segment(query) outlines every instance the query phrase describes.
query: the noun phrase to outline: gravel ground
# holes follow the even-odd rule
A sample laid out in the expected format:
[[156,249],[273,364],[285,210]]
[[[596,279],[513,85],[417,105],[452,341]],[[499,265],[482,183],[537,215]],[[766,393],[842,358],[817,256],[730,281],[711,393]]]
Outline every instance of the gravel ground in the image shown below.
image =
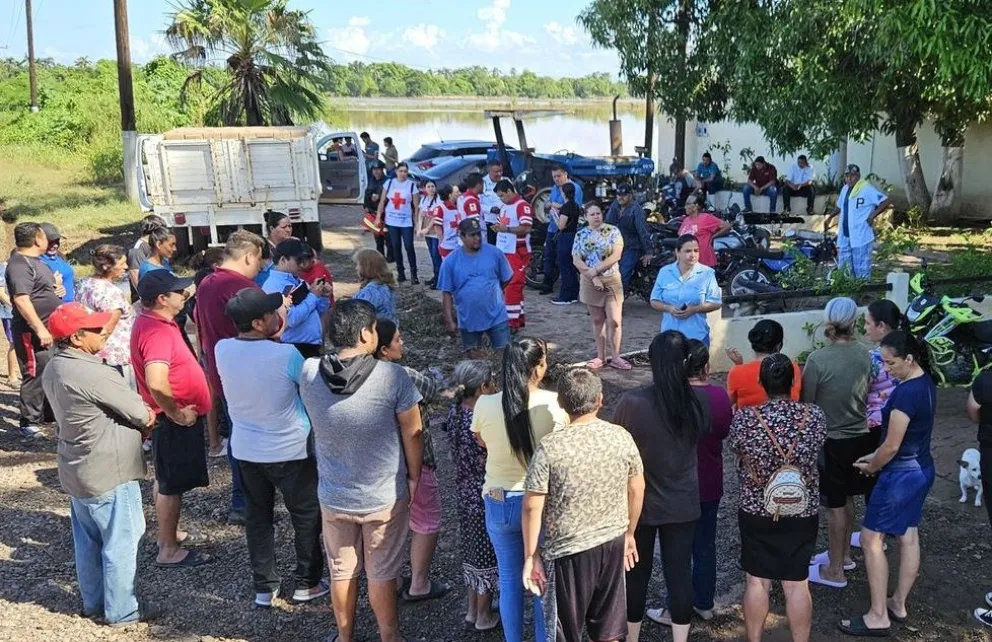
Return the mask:
[[[161,619],[126,630],[112,630],[79,617],[68,506],[57,479],[53,428],[47,428],[48,441],[28,441],[16,433],[16,393],[0,381],[0,641],[34,642],[66,640],[111,642],[156,640],[189,641],[319,641],[334,628],[327,602],[299,607],[280,599],[272,610],[256,610],[242,529],[225,523],[230,492],[230,474],[225,460],[211,460],[211,487],[187,495],[182,525],[205,538],[202,548],[217,559],[198,569],[166,570],[154,568],[156,526],[149,480],[142,484],[148,529],[139,553],[139,590],[142,598],[166,611]],[[894,640],[992,641],[969,614],[992,584],[992,547],[984,509],[958,504],[956,458],[974,441],[974,432],[963,417],[964,393],[942,390],[934,446],[939,476],[926,508],[922,530],[923,566],[908,625],[894,630]],[[436,435],[445,518],[431,577],[451,584],[454,590],[438,601],[400,607],[401,629],[408,635],[432,642],[460,640],[501,641],[500,633],[479,634],[463,631],[464,595],[461,582],[453,472],[444,435]],[[731,458],[726,459],[726,493],[720,512],[718,534],[718,617],[693,629],[692,641],[743,640],[739,603],[742,587],[737,561],[739,546],[734,508],[738,491]],[[421,368],[457,361],[457,347],[439,333],[439,304],[421,288],[401,288],[399,308],[411,365]],[[814,642],[843,639],[833,628],[839,618],[865,612],[868,596],[860,554],[854,554],[860,568],[851,573],[849,588],[841,592],[814,586]],[[354,273],[348,264],[349,252],[367,241],[352,227],[335,227],[325,257],[335,276],[338,297],[355,292]],[[649,369],[640,366],[630,373],[604,372],[608,416],[621,391],[648,381]],[[578,314],[562,329],[567,336],[554,360],[560,364],[584,356],[572,347],[583,343],[577,332],[586,332],[584,316]],[[276,528],[282,577],[291,578],[293,562],[289,519],[281,519]],[[789,640],[780,590],[775,591],[765,640]],[[378,640],[373,617],[363,590],[359,603],[357,630],[361,640]],[[669,631],[647,622],[641,638],[649,642],[671,639]],[[659,606],[663,586],[657,562],[649,606]],[[890,559],[895,563],[899,546],[891,546]],[[289,580],[281,587],[284,595],[293,589]],[[553,323],[566,324],[564,314]]]

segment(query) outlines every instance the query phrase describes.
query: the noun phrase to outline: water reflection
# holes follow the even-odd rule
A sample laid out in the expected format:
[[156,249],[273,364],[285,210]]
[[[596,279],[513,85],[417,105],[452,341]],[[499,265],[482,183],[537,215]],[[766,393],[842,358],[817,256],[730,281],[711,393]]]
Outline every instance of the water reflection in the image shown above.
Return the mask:
[[[423,108],[376,109],[372,108],[343,109],[343,128],[354,132],[368,131],[380,144],[385,136],[391,136],[402,158],[412,155],[422,144],[442,140],[466,139],[495,140],[492,123],[483,116],[484,107],[464,105],[441,107],[427,105]],[[608,155],[610,142],[608,121],[612,118],[612,109],[608,103],[563,108],[568,114],[526,120],[525,125],[528,145],[543,153],[549,153],[569,151],[586,155]],[[634,155],[634,145],[643,145],[644,133],[643,109],[629,104],[617,107],[623,129],[625,154]],[[517,137],[512,120],[503,119],[502,127],[507,144],[518,147]]]

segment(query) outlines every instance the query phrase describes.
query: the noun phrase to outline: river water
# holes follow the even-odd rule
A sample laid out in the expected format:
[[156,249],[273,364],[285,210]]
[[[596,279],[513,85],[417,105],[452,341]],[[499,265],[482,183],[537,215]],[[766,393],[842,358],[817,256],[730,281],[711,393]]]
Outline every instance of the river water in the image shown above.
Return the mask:
[[[391,136],[401,159],[411,156],[422,144],[443,140],[472,139],[495,141],[492,122],[484,117],[485,106],[427,104],[422,107],[409,103],[395,105],[343,107],[338,122],[342,129],[358,132],[367,131],[381,144],[384,137]],[[612,108],[606,102],[587,105],[561,107],[564,114],[524,120],[528,145],[541,153],[565,151],[594,156],[610,155],[609,121],[612,117]],[[622,123],[624,154],[635,155],[634,147],[643,145],[645,125],[643,107],[628,103],[618,105],[618,116]],[[512,119],[502,119],[502,129],[506,143],[514,147],[520,147]]]

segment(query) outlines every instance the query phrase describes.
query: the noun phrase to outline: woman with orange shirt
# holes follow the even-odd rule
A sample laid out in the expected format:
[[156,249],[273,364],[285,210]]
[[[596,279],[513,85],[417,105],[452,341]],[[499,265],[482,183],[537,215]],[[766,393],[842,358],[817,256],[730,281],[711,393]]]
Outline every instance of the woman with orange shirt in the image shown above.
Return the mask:
[[[736,408],[759,406],[768,401],[768,396],[759,380],[761,363],[766,357],[780,352],[783,346],[784,336],[783,327],[776,321],[764,319],[757,322],[747,335],[754,355],[754,360],[745,364],[740,352],[735,348],[727,349],[727,356],[735,365],[728,374],[727,386],[730,399]],[[794,364],[795,372],[790,396],[794,402],[799,400],[801,389],[801,372],[798,365]]]

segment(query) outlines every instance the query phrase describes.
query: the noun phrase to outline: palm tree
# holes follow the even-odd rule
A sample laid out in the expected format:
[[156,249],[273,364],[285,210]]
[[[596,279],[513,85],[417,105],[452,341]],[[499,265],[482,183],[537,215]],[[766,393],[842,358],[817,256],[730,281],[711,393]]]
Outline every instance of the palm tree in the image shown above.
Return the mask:
[[288,0],[178,0],[164,35],[175,50],[174,58],[194,67],[183,87],[183,96],[189,87],[202,85],[205,69],[212,65],[223,66],[228,76],[211,97],[206,120],[225,125],[292,125],[294,120],[316,120],[324,103],[321,94],[330,63],[320,47],[308,12],[287,9]]

